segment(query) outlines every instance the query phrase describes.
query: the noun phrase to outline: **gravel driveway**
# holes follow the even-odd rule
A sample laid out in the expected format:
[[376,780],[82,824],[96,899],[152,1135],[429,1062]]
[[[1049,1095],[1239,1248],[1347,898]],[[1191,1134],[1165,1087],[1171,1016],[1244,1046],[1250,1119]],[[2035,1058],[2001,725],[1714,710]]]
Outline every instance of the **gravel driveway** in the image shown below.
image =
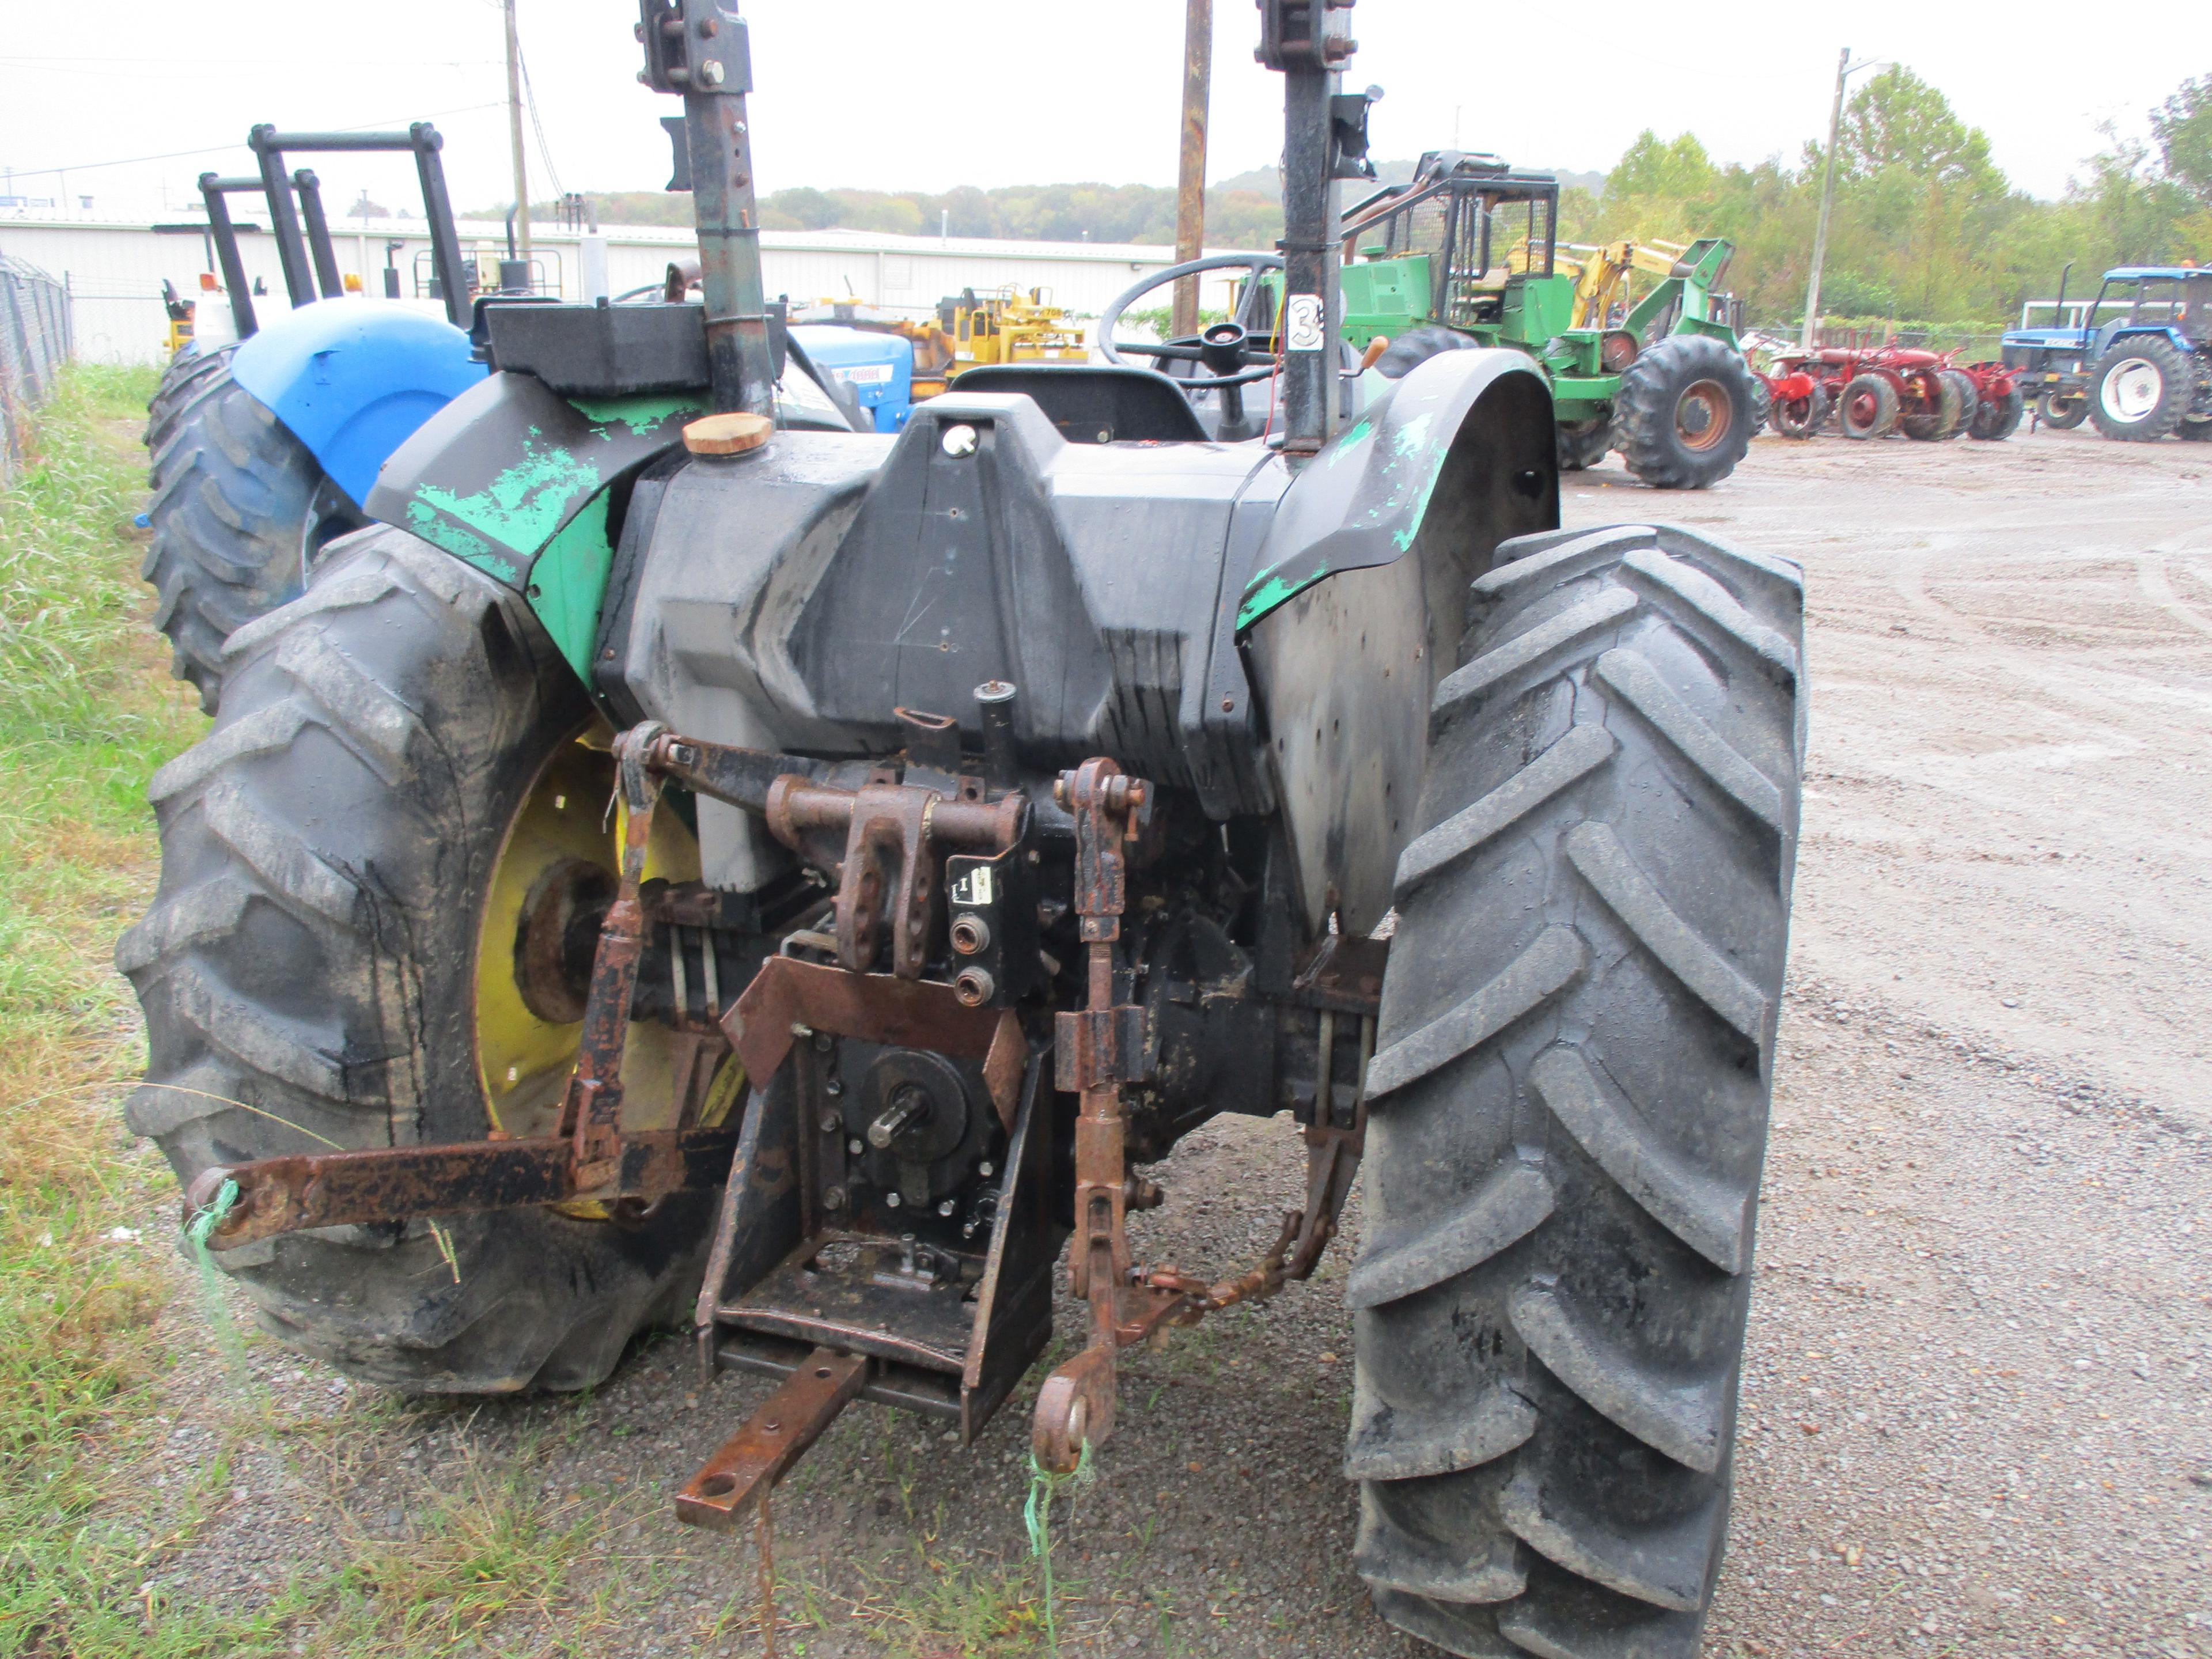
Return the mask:
[[[2047,432],[2002,444],[1760,441],[1733,481],[1703,495],[1656,495],[1611,465],[1568,483],[1570,524],[1664,517],[1804,561],[1809,576],[1813,747],[1740,1443],[1735,1522],[1707,1646],[1712,1655],[2212,1656],[2212,453]],[[565,1635],[592,1654],[755,1653],[753,1547],[674,1527],[664,1497],[769,1391],[735,1376],[701,1389],[684,1342],[650,1346],[593,1399],[403,1410],[264,1346],[254,1363],[294,1431],[281,1458],[253,1439],[231,1472],[234,1495],[157,1577],[167,1595],[252,1607],[307,1571],[422,1527],[442,1496],[496,1476],[557,1517],[598,1521],[557,1621],[520,1616],[483,1636],[484,1651],[536,1651]],[[1118,1434],[1054,1515],[1059,1645],[1070,1652],[1352,1656],[1425,1654],[1372,1617],[1349,1566],[1353,1498],[1336,1473],[1350,1390],[1350,1324],[1336,1301],[1358,1239],[1357,1209],[1321,1277],[1129,1363]],[[775,1539],[789,1650],[817,1656],[1042,1650],[1021,1513],[1029,1389],[968,1454],[915,1419],[854,1407],[777,1494]],[[1189,1138],[1157,1176],[1170,1202],[1135,1221],[1142,1255],[1209,1272],[1251,1261],[1298,1194],[1301,1148],[1285,1125],[1226,1119]],[[173,1388],[173,1472],[210,1454],[236,1395],[215,1365]]]

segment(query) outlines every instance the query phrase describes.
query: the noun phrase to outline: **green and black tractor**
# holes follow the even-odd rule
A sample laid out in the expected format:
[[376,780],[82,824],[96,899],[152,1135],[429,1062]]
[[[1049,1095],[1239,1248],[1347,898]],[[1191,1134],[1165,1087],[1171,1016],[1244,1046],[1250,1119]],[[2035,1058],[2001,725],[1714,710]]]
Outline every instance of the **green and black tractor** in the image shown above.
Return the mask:
[[[1514,349],[1535,361],[1552,386],[1561,467],[1579,471],[1618,449],[1632,474],[1656,489],[1703,489],[1729,476],[1765,416],[1763,385],[1746,362],[1737,335],[1739,305],[1719,288],[1735,250],[1722,238],[1703,238],[1654,261],[1650,249],[1623,241],[1562,260],[1557,239],[1559,185],[1552,174],[1516,172],[1495,155],[1446,151],[1423,155],[1410,183],[1383,188],[1346,211],[1343,229],[1344,337],[1354,349],[1388,338],[1376,368],[1394,376],[1439,351],[1480,347]],[[1622,281],[1633,268],[1658,277],[1643,297],[1629,304]]]
[[[1030,1433],[1039,1466],[1064,1472],[1108,1441],[1120,1352],[1313,1272],[1363,1171],[1355,1389],[1342,1472],[1360,1491],[1354,1556],[1382,1618],[1456,1655],[1693,1655],[1721,1560],[1794,864],[1805,729],[1798,568],[1662,525],[1560,529],[1552,380],[1526,350],[1439,351],[1365,400],[1341,349],[1335,180],[1357,175],[1366,102],[1338,84],[1352,46],[1328,0],[1264,0],[1260,54],[1285,83],[1285,225],[1279,328],[1223,324],[1146,349],[1183,370],[1039,363],[978,370],[878,435],[783,350],[761,293],[744,22],[725,0],[641,0],[647,82],[683,100],[681,161],[701,235],[701,300],[586,305],[484,295],[471,318],[487,371],[403,443],[297,598],[229,635],[213,727],[153,783],[164,855],[158,896],[118,951],[145,1007],[150,1062],[129,1119],[167,1152],[207,1244],[280,1338],[360,1377],[417,1393],[580,1389],[604,1379],[647,1327],[690,1327],[702,1364],[780,1378],[769,1403],[674,1496],[678,1519],[728,1528],[852,1400],[937,1417],[971,1443],[1050,1342],[1056,1283],[1088,1309],[1073,1354],[1042,1380]],[[1132,1262],[1124,1215],[1163,1196],[1139,1170],[1223,1112],[1288,1120],[1306,1158],[1306,1197],[1265,1258],[1202,1273]],[[1230,389],[1266,402],[1253,436],[1224,436]]]

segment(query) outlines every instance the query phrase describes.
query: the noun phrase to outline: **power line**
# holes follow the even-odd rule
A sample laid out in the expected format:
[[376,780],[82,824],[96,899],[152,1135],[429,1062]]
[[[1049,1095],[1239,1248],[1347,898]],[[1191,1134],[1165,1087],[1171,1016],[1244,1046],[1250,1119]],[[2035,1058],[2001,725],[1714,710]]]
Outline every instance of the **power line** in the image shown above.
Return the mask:
[[538,103],[531,81],[526,52],[522,49],[518,33],[517,53],[520,73],[532,122],[556,199],[565,194],[543,127]]
[[[179,151],[44,168],[12,167],[9,171],[16,177],[43,176],[209,155],[242,147],[234,140]],[[428,112],[410,119],[429,119],[501,107],[504,100]],[[409,122],[405,118],[364,123],[333,129],[343,132],[366,131],[404,126]]]

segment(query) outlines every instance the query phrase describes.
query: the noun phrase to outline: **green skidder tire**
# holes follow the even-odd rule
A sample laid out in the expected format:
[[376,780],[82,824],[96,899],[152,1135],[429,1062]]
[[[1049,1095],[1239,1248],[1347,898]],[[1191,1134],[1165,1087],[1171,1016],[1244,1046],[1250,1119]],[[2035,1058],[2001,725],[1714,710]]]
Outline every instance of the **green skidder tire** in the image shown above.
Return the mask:
[[1725,1542],[1736,1405],[1788,927],[1806,720],[1800,685],[1803,601],[1798,569],[1669,528],[1626,527],[1512,541],[1475,585],[1463,665],[1437,689],[1417,834],[1398,865],[1396,921],[1369,1084],[1365,1248],[1346,1280],[1358,1352],[1346,1474],[1361,1484],[1356,1563],[1388,1621],[1457,1656],[1693,1656]]
[[1706,488],[1727,477],[1747,452],[1755,409],[1754,377],[1741,355],[1717,338],[1686,334],[1669,337],[1644,350],[1624,372],[1614,411],[1614,443],[1632,475],[1653,488],[1680,489]]

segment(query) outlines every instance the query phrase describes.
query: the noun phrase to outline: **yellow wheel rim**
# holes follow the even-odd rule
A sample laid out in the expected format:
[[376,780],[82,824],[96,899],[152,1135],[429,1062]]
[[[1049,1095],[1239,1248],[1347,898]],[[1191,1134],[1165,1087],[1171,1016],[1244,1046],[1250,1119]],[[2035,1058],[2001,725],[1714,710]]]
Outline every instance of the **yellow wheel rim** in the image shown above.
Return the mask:
[[[595,928],[587,903],[595,894],[601,907],[613,890],[622,821],[607,726],[597,720],[550,753],[510,820],[487,894],[477,943],[473,1022],[479,1078],[490,1123],[499,1135],[520,1138],[554,1133],[581,1039],[580,1001]],[[679,1104],[672,1091],[674,1032],[655,1023],[640,1022],[629,1030],[623,1066],[625,1128],[635,1130],[674,1127]],[[655,812],[646,878],[696,881],[701,869],[697,841],[676,811]],[[530,930],[565,893],[581,920],[570,931],[569,971],[549,996],[544,963],[526,954]],[[708,1090],[704,1120],[726,1116],[743,1082],[734,1055],[725,1058]],[[596,1205],[574,1207],[599,1215]]]

